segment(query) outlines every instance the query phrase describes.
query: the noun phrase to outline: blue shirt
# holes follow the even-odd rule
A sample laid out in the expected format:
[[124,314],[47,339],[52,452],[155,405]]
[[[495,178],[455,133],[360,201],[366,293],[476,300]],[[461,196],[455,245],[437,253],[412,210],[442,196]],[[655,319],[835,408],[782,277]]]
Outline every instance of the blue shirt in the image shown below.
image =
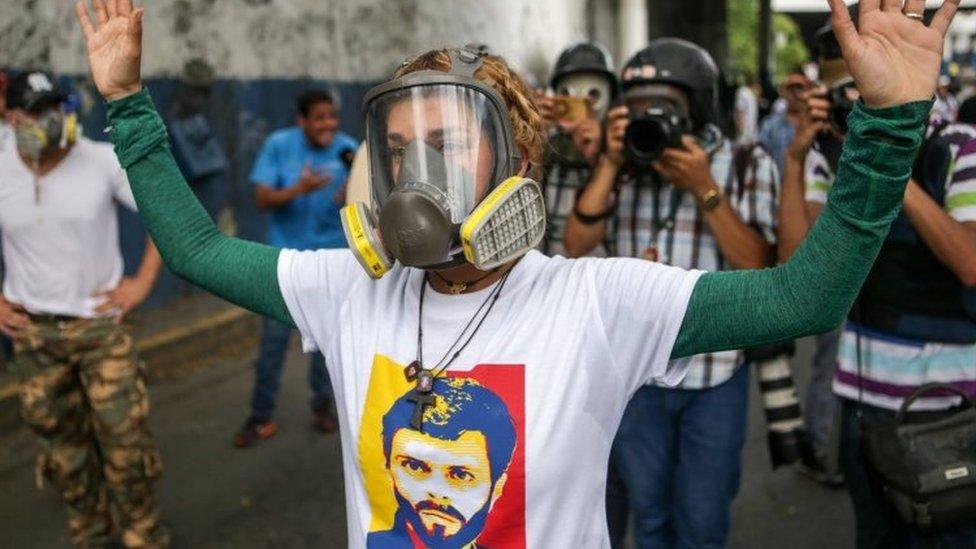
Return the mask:
[[341,155],[348,150],[356,151],[360,145],[355,139],[343,133],[337,133],[332,143],[328,147],[321,149],[312,148],[300,127],[291,127],[274,132],[266,140],[256,160],[250,178],[253,183],[279,189],[290,187],[298,181],[306,164],[312,169],[328,173],[332,179],[326,187],[305,195],[300,196],[272,213],[268,236],[268,243],[277,247],[303,250],[346,247],[347,243],[342,228],[339,213],[342,204],[341,200],[349,171]]
[[774,159],[780,169],[780,173],[784,173],[786,152],[795,134],[796,128],[788,119],[785,113],[772,113],[763,122],[760,129],[758,140]]

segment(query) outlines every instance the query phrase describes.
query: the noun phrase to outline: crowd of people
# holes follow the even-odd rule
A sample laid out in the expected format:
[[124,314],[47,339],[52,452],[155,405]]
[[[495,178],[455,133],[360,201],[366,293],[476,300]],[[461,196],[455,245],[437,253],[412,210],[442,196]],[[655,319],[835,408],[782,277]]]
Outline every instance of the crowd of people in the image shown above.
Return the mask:
[[[847,487],[854,505],[857,547],[976,547],[976,421],[968,399],[976,394],[976,102],[940,73],[944,37],[959,2],[949,0],[925,22],[923,1],[862,0],[856,26],[842,0],[831,0],[832,19],[817,35],[816,75],[799,67],[784,77],[765,117],[750,87],[723,101],[723,74],[706,49],[677,37],[652,40],[617,69],[605,48],[591,41],[571,45],[557,57],[547,88],[532,91],[503,58],[474,47],[433,50],[406,59],[390,80],[366,93],[364,143],[340,131],[336,102],[323,90],[309,89],[296,97],[296,125],[270,134],[250,171],[256,206],[271,213],[267,245],[222,235],[198,202],[170,152],[166,128],[141,80],[143,10],[128,0],[96,0],[77,6],[95,86],[106,101],[112,145],[91,141],[79,129],[75,104],[50,74],[34,70],[0,78],[0,221],[4,266],[0,329],[12,342],[23,418],[39,440],[38,472],[64,499],[72,542],[80,547],[168,547],[171,541],[153,492],[163,464],[148,426],[147,380],[124,317],[146,299],[164,262],[178,276],[265,317],[249,415],[232,444],[247,449],[276,435],[275,403],[288,341],[297,327],[309,359],[314,426],[342,438],[349,547],[627,547],[724,547],[728,539],[731,505],[739,489],[750,380],[756,376],[766,404],[774,463],[790,463],[814,481]],[[116,204],[138,211],[150,235],[136,275],[124,277]],[[816,350],[802,408],[792,387],[792,340],[815,335]],[[917,443],[901,448],[896,425],[911,426]]]

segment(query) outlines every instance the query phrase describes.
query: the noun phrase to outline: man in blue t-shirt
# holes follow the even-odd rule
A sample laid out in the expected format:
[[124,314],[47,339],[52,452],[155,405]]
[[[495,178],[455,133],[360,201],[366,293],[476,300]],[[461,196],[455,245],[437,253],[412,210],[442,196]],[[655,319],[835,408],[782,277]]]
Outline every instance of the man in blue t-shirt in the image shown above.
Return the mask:
[[[346,247],[339,212],[345,201],[345,186],[351,161],[359,142],[340,131],[337,111],[331,95],[321,90],[308,90],[299,95],[297,102],[297,126],[279,130],[269,136],[258,156],[251,175],[258,207],[272,212],[268,242],[275,247],[303,250]],[[255,367],[256,376],[251,405],[251,415],[233,441],[237,447],[248,447],[277,433],[277,425],[272,418],[286,351],[292,328],[271,319],[265,319],[262,330],[261,347]],[[309,380],[313,393],[312,408],[316,427],[327,433],[337,432],[338,426],[332,407],[332,389],[322,354],[317,353],[311,358]]]

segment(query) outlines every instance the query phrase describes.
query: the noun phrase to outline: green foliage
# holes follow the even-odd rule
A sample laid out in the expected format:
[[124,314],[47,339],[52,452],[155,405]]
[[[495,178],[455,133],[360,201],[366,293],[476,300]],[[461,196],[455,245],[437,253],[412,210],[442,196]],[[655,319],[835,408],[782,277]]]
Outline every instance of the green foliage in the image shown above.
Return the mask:
[[[727,0],[727,27],[731,64],[745,75],[756,76],[758,71],[759,42],[758,38],[759,16],[759,0]],[[771,67],[774,72],[774,82],[783,78],[794,68],[809,60],[809,52],[803,41],[802,35],[795,21],[787,14],[773,14],[773,57]]]

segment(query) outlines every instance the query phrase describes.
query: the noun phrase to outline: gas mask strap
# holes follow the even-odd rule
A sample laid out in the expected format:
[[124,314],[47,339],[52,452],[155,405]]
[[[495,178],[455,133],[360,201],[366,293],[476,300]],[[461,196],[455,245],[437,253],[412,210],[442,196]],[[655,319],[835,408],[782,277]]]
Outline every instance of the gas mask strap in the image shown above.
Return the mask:
[[474,78],[474,73],[483,66],[483,59],[486,54],[480,51],[466,47],[450,50],[451,64],[451,74],[472,78]]

